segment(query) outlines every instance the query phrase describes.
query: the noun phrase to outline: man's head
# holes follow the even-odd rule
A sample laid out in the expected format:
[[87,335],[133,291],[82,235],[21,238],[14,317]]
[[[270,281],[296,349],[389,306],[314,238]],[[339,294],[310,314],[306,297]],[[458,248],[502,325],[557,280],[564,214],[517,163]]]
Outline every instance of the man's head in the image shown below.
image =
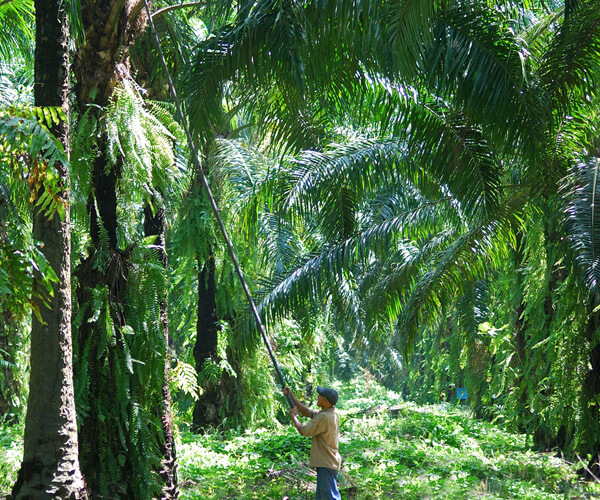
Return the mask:
[[318,386],[317,389],[317,393],[321,396],[332,406],[333,406],[337,403],[338,399],[338,392],[333,389],[329,388],[325,388]]

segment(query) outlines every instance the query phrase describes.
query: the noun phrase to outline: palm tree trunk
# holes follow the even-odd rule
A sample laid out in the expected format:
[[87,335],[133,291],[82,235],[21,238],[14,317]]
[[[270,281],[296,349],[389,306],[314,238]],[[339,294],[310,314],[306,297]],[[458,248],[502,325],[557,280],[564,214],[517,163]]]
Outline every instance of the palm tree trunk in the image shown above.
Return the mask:
[[[174,499],[178,497],[176,467],[177,469],[176,454],[171,407],[170,378],[170,357],[169,353],[170,341],[170,335],[168,317],[168,299],[166,291],[164,299],[160,304],[160,320],[165,340],[165,350],[164,377],[162,385],[162,405],[160,411],[160,416],[163,432],[163,440],[161,444],[163,459],[160,474],[163,484],[162,499]],[[165,229],[166,225],[164,209],[161,209],[154,215],[150,206],[146,205],[144,212],[144,231],[146,236],[157,235],[158,239],[157,244],[160,249],[160,256],[163,267],[167,269],[168,265],[166,249]]]
[[[85,410],[81,417],[81,455],[82,465],[91,491],[96,495],[134,498],[155,488],[148,483],[153,471],[149,470],[152,452],[139,449],[132,440],[135,432],[131,427],[137,420],[139,406],[151,403],[135,401],[137,388],[135,379],[123,366],[124,352],[129,348],[125,336],[127,301],[125,296],[129,271],[130,249],[122,249],[118,239],[117,184],[121,175],[121,159],[112,165],[108,160],[108,138],[104,133],[95,144],[99,152],[94,162],[92,173],[92,190],[88,201],[91,235],[91,246],[89,255],[80,265],[77,271],[78,282],[77,301],[83,312],[83,319],[77,331],[78,375],[84,382],[85,390],[77,401]],[[118,81],[129,77],[129,48],[146,25],[145,12],[140,14],[139,1],[86,0],[82,5],[82,15],[87,44],[78,51],[74,71],[76,78],[75,93],[82,113],[95,104],[100,110],[108,105]],[[101,326],[90,318],[101,310],[106,320]],[[99,296],[103,296],[104,304],[94,311],[91,305]],[[97,255],[105,255],[104,265],[97,265]],[[97,112],[93,106],[91,112]]]
[[[24,454],[17,480],[12,492],[13,498],[52,498],[77,499],[88,498],[79,465],[77,428],[72,370],[70,232],[69,199],[69,173],[65,165],[58,165],[63,189],[59,195],[61,203],[66,207],[64,220],[55,212],[49,219],[38,206],[34,208],[33,225],[35,239],[43,243],[42,251],[59,278],[48,305],[35,300],[41,317],[33,316],[31,337],[30,386],[24,437]],[[69,67],[68,52],[69,33],[64,1],[51,2],[36,0],[35,102],[37,106],[60,106],[68,112]],[[54,131],[68,150],[68,123],[62,122]]]
[[512,360],[511,364],[516,373],[516,376],[513,382],[516,392],[516,403],[519,414],[517,418],[519,428],[522,432],[526,432],[526,426],[523,422],[523,416],[526,412],[527,396],[525,373],[527,369],[528,356],[526,347],[527,343],[527,332],[528,324],[524,315],[526,305],[523,290],[522,273],[517,271],[524,266],[525,238],[523,233],[520,230],[516,235],[516,246],[514,254],[515,286],[514,284],[515,296],[513,307],[513,324],[514,334],[513,338],[515,355]]
[[[215,259],[210,247],[209,254],[204,261],[198,259],[199,272],[198,279],[198,292],[196,342],[194,346],[194,355],[197,373],[201,373],[205,363],[216,359],[218,343],[218,320],[216,308]],[[201,381],[204,391],[195,405],[193,416],[194,428],[203,429],[209,426],[218,425],[217,398],[217,385],[214,380]]]
[[[97,194],[88,201],[88,211],[90,215],[92,248],[88,257],[82,261],[76,271],[79,284],[77,291],[77,302],[80,308],[85,309],[84,318],[75,335],[77,342],[76,373],[78,377],[86,376],[88,392],[78,396],[78,404],[89,409],[80,418],[81,461],[90,491],[95,495],[117,495],[117,489],[125,488],[129,496],[128,485],[135,481],[127,451],[122,444],[123,440],[128,441],[129,433],[124,421],[121,428],[116,421],[127,413],[130,401],[117,391],[119,384],[129,392],[129,380],[117,367],[119,360],[118,348],[123,340],[123,329],[126,325],[124,316],[125,304],[124,296],[127,282],[129,252],[117,248],[117,208],[116,185],[119,176],[115,167],[106,172],[104,159],[102,155],[95,163],[92,179]],[[106,289],[107,309],[102,310],[110,327],[91,321],[95,311],[90,308],[94,298],[94,294]],[[108,263],[105,269],[100,269],[96,264],[95,254],[104,251]],[[105,450],[115,460],[107,465],[106,457],[98,450]],[[114,344],[109,347],[106,340],[114,335]]]
[[582,422],[585,426],[585,437],[587,450],[591,458],[590,459],[585,470],[581,471],[586,478],[593,480],[597,478],[600,474],[600,343],[596,340],[598,328],[600,327],[600,315],[597,313],[591,313],[588,325],[588,338],[592,346],[590,353],[590,368],[585,378],[585,382],[583,387],[582,404]]

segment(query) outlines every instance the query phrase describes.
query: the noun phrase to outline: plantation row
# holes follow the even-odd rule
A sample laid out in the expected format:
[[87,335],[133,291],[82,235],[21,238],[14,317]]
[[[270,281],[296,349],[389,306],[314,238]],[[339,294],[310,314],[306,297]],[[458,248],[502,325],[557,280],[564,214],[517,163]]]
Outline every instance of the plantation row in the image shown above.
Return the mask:
[[[571,463],[559,458],[555,452],[537,453],[532,451],[526,436],[508,433],[495,425],[474,419],[467,407],[448,404],[421,406],[403,401],[398,395],[360,380],[339,388],[345,400],[341,405],[343,469],[340,476],[340,488],[344,499],[415,499],[435,498],[453,500],[476,498],[535,500],[600,498],[600,482],[583,482],[577,471],[585,462]],[[286,495],[295,500],[312,498],[315,483],[314,472],[306,467],[310,441],[298,435],[290,425],[279,425],[273,428],[259,428],[242,432],[217,431],[201,436],[185,432],[178,435],[179,479],[183,499],[209,500],[214,499],[267,499],[280,500]],[[22,441],[16,429],[2,431],[0,454],[0,494],[9,490],[19,465]]]
[[[470,428],[456,415],[413,411],[403,403],[391,413],[353,414],[378,402],[344,407],[345,489],[358,495],[411,494],[426,495],[535,493],[533,473],[520,477],[515,464],[530,460],[495,454],[477,433],[490,422],[527,439],[515,453],[557,453],[582,470],[581,478],[600,478],[600,309],[598,175],[600,164],[600,2],[593,0],[283,0],[184,2],[177,0],[0,0],[0,421],[7,440],[23,436],[21,464],[9,473],[14,500],[47,495],[79,500],[91,498],[166,499],[210,490],[210,468],[177,483],[177,471],[192,470],[184,449],[202,444],[205,436],[216,464],[237,465],[212,446],[215,433],[224,435],[250,469],[265,456],[274,461],[249,481],[237,472],[238,484],[260,488],[278,484],[305,492],[311,484],[292,461],[275,462],[301,441],[292,434],[271,361],[265,354],[260,323],[280,363],[285,385],[311,402],[323,380],[338,385],[362,376],[365,385],[381,384],[419,405],[463,403],[479,421]],[[569,474],[565,484],[548,478],[539,495],[584,488]],[[269,433],[247,436],[242,430],[261,428]],[[532,454],[538,469],[549,470]]]

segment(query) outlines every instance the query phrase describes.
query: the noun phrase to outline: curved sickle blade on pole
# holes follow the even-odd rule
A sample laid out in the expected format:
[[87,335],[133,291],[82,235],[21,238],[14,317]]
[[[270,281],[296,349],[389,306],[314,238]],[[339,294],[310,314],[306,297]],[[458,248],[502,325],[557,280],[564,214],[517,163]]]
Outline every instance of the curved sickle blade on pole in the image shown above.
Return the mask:
[[[258,312],[244,277],[232,245],[221,217],[207,179],[198,156],[197,150],[194,144],[171,77],[160,44],[160,40],[154,25],[151,12],[147,0],[144,0],[145,8],[147,13],[152,34],[168,81],[169,87],[175,103],[177,114],[185,131],[187,139],[195,166],[200,174],[201,179],[207,195],[214,215],[217,221],[231,259],[251,309],[253,315],[270,357],[280,382],[282,388],[287,387],[267,336]],[[288,391],[286,397],[291,408],[294,405],[293,401]]]

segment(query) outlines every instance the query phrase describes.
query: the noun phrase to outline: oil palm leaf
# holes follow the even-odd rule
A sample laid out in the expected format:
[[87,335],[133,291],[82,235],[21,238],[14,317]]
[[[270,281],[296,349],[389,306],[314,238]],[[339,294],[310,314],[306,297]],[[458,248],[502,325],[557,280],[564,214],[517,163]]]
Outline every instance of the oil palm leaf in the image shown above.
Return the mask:
[[34,5],[32,0],[13,0],[6,2],[0,2],[0,24],[3,28],[0,31],[0,55],[4,61],[12,61],[20,57],[26,59],[29,63],[33,63],[33,45]]
[[582,104],[595,90],[598,84],[598,70],[600,66],[600,4],[592,0],[582,0],[572,3],[569,15],[565,14],[565,18],[541,59],[539,71],[541,83],[552,97],[555,107],[563,115],[567,113],[576,105]]
[[425,254],[424,265],[420,267],[408,299],[397,306],[402,310],[396,325],[396,335],[401,342],[403,353],[411,354],[420,324],[434,315],[441,305],[450,303],[465,286],[473,281],[484,277],[488,270],[506,258],[514,229],[519,226],[520,216],[526,201],[526,191],[517,190],[507,199],[502,208],[496,213],[494,218],[485,220],[457,234],[455,229],[440,234],[421,249]]
[[588,289],[594,304],[598,304],[600,288],[600,214],[597,209],[598,204],[597,199],[600,194],[600,159],[592,158],[586,162],[581,163],[574,169],[569,179],[570,188],[566,193],[567,206],[566,211],[566,231],[581,277],[582,284]]
[[551,112],[549,99],[532,74],[532,62],[527,41],[518,29],[519,25],[499,9],[490,9],[486,2],[463,2],[439,13],[436,28],[436,37],[428,58],[426,72],[429,86],[436,95],[443,96],[453,103],[453,107],[466,117],[467,123],[478,123],[487,138],[504,155],[512,157],[525,150],[530,151],[533,146],[543,140],[543,134],[547,131]]
[[[477,218],[483,213],[492,214],[497,207],[502,195],[503,172],[499,159],[500,153],[484,128],[467,115],[464,108],[454,106],[453,102],[442,98],[422,87],[418,88],[380,78],[372,81],[356,99],[349,102],[343,118],[348,126],[353,126],[380,143],[396,143],[397,155],[401,153],[405,161],[396,163],[394,168],[417,185],[421,191],[428,190],[433,194],[439,189],[439,185],[446,185],[452,195],[461,201],[465,214]],[[383,166],[390,169],[392,161],[388,160]],[[391,152],[381,152],[393,159]]]
[[547,95],[552,107],[552,116],[546,125],[545,140],[537,146],[537,158],[530,161],[531,166],[528,172],[530,181],[537,183],[539,178],[539,169],[543,167],[545,181],[541,186],[547,186],[547,193],[555,192],[574,158],[572,152],[589,147],[589,138],[585,138],[589,130],[589,113],[594,111],[596,101],[595,97],[600,67],[600,7],[597,2],[583,1],[572,3],[569,9],[565,8],[564,20],[554,31],[555,35],[548,41],[544,51],[539,54],[536,72],[540,88]]
[[[376,27],[378,10],[368,2],[347,2],[332,0],[325,2],[310,2],[304,5],[297,2],[276,2],[266,0],[240,8],[235,20],[215,33],[199,46],[196,52],[192,71],[188,77],[187,93],[198,130],[220,130],[219,124],[210,122],[208,116],[219,116],[222,97],[231,82],[235,81],[235,94],[242,103],[253,108],[253,113],[262,117],[255,122],[261,124],[278,123],[270,130],[289,137],[298,137],[323,119],[323,111],[342,108],[344,100],[364,79],[359,57],[348,51],[361,49],[367,54],[366,46],[375,46],[374,42],[360,42],[366,33],[381,37],[376,29],[366,29],[366,19]],[[291,126],[294,121],[302,126]]]

